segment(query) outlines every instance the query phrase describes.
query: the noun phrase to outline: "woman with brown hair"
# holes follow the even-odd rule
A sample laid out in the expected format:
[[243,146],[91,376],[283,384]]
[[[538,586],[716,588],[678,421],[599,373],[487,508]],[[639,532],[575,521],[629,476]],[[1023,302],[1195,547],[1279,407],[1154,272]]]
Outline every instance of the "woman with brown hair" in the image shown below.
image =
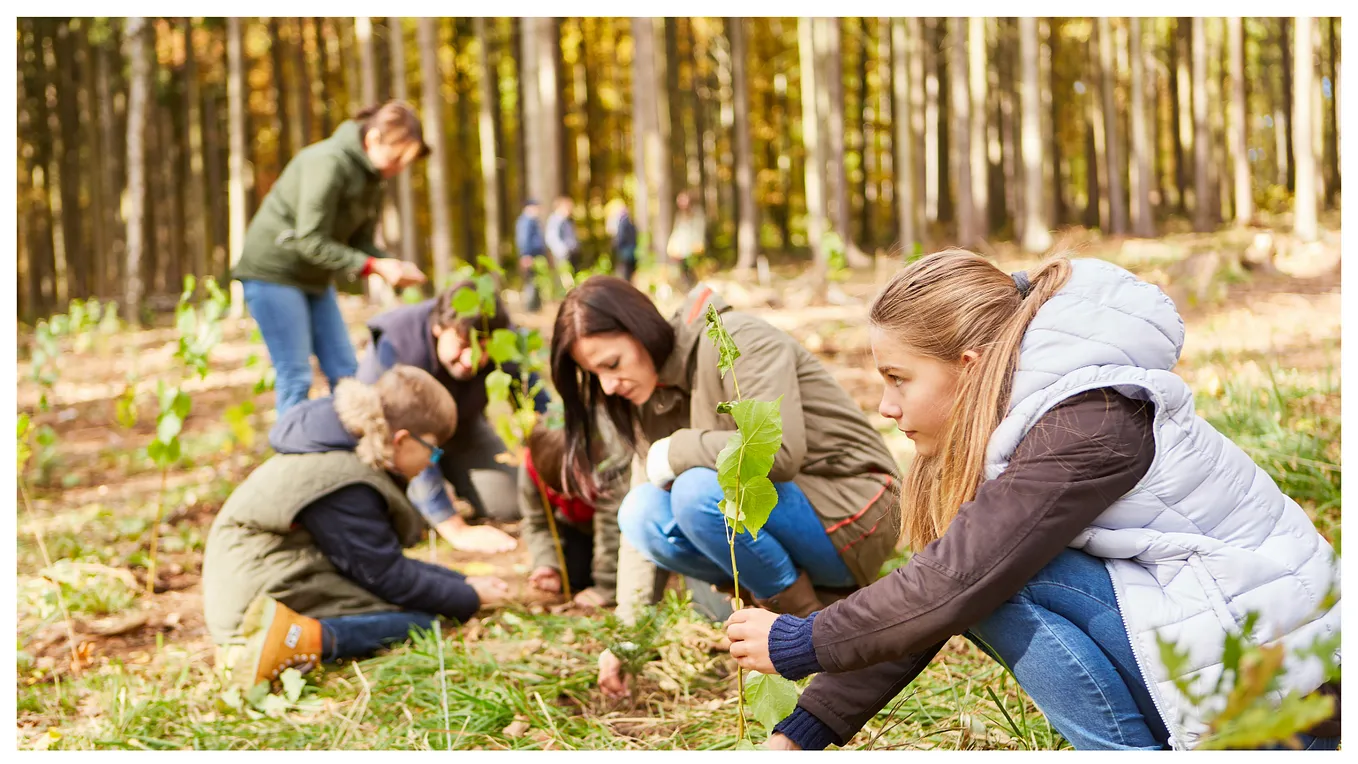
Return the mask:
[[[730,588],[733,572],[715,467],[718,454],[735,431],[734,420],[716,411],[717,403],[737,398],[732,382],[738,377],[743,398],[771,401],[782,396],[783,440],[769,475],[778,493],[778,504],[757,539],[741,533],[735,548],[741,583],[763,607],[806,616],[828,600],[875,581],[898,536],[895,463],[881,436],[819,361],[784,332],[751,315],[733,311],[707,286],[696,287],[683,307],[667,321],[643,293],[619,278],[595,275],[567,295],[556,319],[551,352],[553,381],[565,407],[566,469],[573,494],[592,497],[600,492],[594,472],[595,414],[606,415],[627,449],[635,454],[632,471],[649,479],[628,492],[615,516],[625,541],[660,568]],[[741,352],[733,374],[719,374],[717,350],[706,336],[703,316],[708,306],[716,307]],[[620,611],[647,585],[644,577],[619,569],[617,592]],[[610,693],[625,692],[617,662],[606,654],[601,663],[601,688]]]
[[365,109],[339,126],[331,137],[305,148],[289,162],[260,205],[247,231],[240,258],[231,276],[242,283],[246,305],[259,327],[277,374],[276,407],[279,415],[306,399],[312,383],[311,357],[314,353],[333,391],[338,380],[355,375],[358,363],[336,300],[335,277],[343,274],[351,279],[376,273],[395,288],[423,283],[426,277],[412,264],[393,259],[373,242],[385,182],[429,154],[418,116],[408,103],[392,101]]
[[412,627],[429,628],[436,616],[466,621],[480,607],[505,597],[507,585],[498,578],[465,577],[449,569],[405,557],[403,550],[419,542],[426,523],[406,497],[404,484],[443,456],[436,444],[449,439],[458,416],[452,397],[430,374],[414,367],[397,365],[370,386],[349,378],[338,385],[333,397],[311,400],[288,411],[269,435],[276,453],[236,488],[214,520],[206,545],[203,567],[204,606],[209,632],[219,647],[219,665],[230,668],[235,681],[248,687],[275,679],[288,666],[306,672],[323,662],[369,654],[384,645],[404,640]]

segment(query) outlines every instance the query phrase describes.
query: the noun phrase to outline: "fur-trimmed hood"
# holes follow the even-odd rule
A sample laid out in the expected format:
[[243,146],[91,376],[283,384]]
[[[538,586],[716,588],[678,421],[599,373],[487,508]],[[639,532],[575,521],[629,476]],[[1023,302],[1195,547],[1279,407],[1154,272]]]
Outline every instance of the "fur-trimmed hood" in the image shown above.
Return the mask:
[[370,387],[350,378],[340,382],[334,396],[306,401],[292,408],[276,424],[269,434],[270,446],[279,454],[321,453],[335,451],[354,451],[366,465],[384,470],[391,460],[391,437],[378,394]]

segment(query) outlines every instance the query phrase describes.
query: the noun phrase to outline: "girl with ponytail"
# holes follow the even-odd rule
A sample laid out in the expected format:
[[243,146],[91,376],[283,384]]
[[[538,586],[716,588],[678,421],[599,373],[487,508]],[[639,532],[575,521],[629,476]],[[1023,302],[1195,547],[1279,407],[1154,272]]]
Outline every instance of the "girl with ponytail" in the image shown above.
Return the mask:
[[[1224,671],[1223,644],[1256,614],[1255,638],[1284,647],[1286,658],[1275,703],[1286,693],[1337,693],[1313,647],[1339,631],[1339,572],[1332,549],[1307,516],[1242,450],[1194,414],[1192,392],[1173,371],[1182,347],[1185,324],[1161,290],[1107,261],[1053,258],[1034,271],[1009,274],[969,251],[949,250],[922,259],[896,275],[870,309],[872,353],[886,385],[879,409],[915,442],[917,453],[902,491],[902,524],[913,558],[884,579],[804,619],[747,608],[727,621],[732,653],[743,667],[797,679],[820,671],[770,741],[770,748],[812,748],[845,743],[919,674],[952,635],[964,635],[1008,668],[1057,730],[1077,749],[1189,749],[1201,742],[1216,701],[1194,704],[1174,680],[1186,680],[1193,695],[1209,695]],[[1292,741],[1304,748],[1333,750],[1338,744],[1338,703],[1333,717]],[[1188,650],[1190,673],[1175,676],[1162,659],[1161,638]]]

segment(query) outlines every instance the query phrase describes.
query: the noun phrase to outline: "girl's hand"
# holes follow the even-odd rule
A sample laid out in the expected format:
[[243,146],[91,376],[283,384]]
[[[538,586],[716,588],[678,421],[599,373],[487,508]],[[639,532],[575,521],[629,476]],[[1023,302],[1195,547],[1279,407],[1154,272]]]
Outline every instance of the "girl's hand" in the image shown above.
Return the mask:
[[398,283],[393,284],[394,288],[400,289],[409,286],[417,286],[426,283],[427,279],[424,273],[413,263],[401,261],[402,271]]
[[598,683],[600,689],[607,697],[618,698],[630,696],[630,689],[627,685],[626,677],[622,670],[622,662],[609,651],[605,650],[600,656],[599,660]]
[[774,733],[763,745],[764,748],[770,750],[802,750],[799,745],[786,736],[781,733]]
[[746,608],[734,612],[726,621],[726,633],[731,642],[730,653],[742,668],[757,671],[763,674],[779,674],[770,659],[768,640],[771,627],[779,615],[766,610],[755,608]]
[[549,593],[560,593],[562,589],[562,580],[559,572],[554,567],[542,566],[533,570],[528,577],[529,584],[541,591]]

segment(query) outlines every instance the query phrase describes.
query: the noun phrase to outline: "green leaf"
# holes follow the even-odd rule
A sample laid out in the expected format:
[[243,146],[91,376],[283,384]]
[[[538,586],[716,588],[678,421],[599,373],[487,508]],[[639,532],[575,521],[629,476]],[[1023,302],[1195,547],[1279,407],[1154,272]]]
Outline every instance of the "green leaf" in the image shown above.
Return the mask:
[[26,413],[20,413],[17,420],[17,438],[22,441],[28,433],[31,423],[29,415]]
[[719,353],[718,368],[721,378],[733,369],[735,361],[739,358],[741,354],[734,341],[726,329],[715,306],[709,304],[705,316],[707,327],[707,334],[717,348]]
[[775,726],[795,711],[800,692],[795,683],[779,675],[768,675],[752,671],[746,674],[744,692],[745,701],[755,719],[771,733]]
[[288,703],[284,698],[277,695],[270,694],[264,697],[258,706],[259,710],[269,717],[280,717],[287,711]]
[[245,702],[251,706],[258,707],[263,700],[269,696],[270,686],[269,682],[265,681],[261,681],[248,690],[245,697]]
[[232,686],[219,694],[219,700],[222,706],[228,710],[241,711],[244,705],[244,701],[241,695],[239,687]]
[[477,315],[479,313],[480,301],[478,294],[471,288],[463,287],[454,294],[452,301],[452,306],[460,317],[465,317]]
[[517,333],[509,329],[496,329],[487,347],[487,351],[492,361],[498,366],[519,359],[518,343],[519,339]]
[[749,739],[743,738],[737,742],[733,748],[733,750],[742,751],[757,751],[758,749]]
[[485,383],[489,403],[508,402],[510,398],[510,389],[513,379],[510,375],[496,368],[487,375]]
[[767,477],[781,444],[782,430],[780,411],[782,396],[774,401],[747,400],[734,403],[728,409],[739,427],[717,457],[718,479],[725,496],[727,517],[735,518],[739,524],[736,531],[749,530],[754,536],[764,524],[777,502],[776,492]]
[[119,397],[116,402],[115,418],[119,425],[125,429],[131,429],[136,425],[138,414],[136,403],[135,387],[130,384],[125,387],[124,391]]
[[157,430],[156,437],[158,441],[167,444],[176,439],[182,428],[183,421],[176,411],[169,411],[161,414],[157,420]]
[[478,255],[476,260],[477,265],[481,268],[497,275],[503,275],[503,269],[497,262],[485,255]]
[[288,701],[292,703],[297,702],[306,683],[306,681],[301,673],[294,668],[288,668],[281,673],[280,677],[284,690],[284,694]]

